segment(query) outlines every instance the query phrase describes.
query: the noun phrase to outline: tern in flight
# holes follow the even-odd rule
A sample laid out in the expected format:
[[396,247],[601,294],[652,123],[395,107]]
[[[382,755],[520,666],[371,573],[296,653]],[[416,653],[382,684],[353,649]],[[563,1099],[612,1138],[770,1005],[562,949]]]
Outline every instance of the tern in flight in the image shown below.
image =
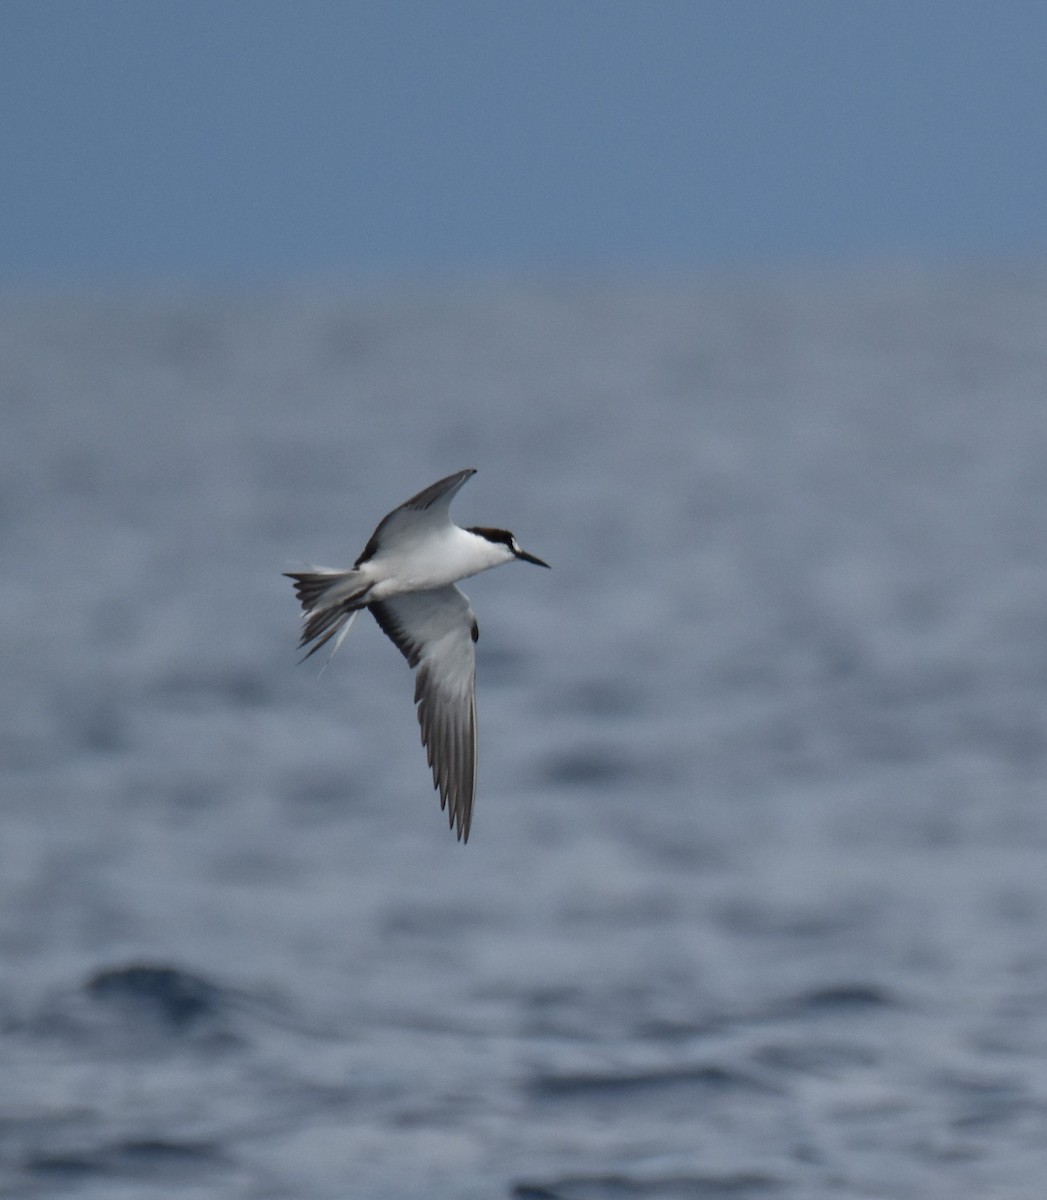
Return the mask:
[[475,646],[479,628],[466,596],[455,585],[458,580],[517,559],[547,568],[548,564],[520,548],[510,531],[487,527],[461,528],[450,519],[450,502],[475,471],[466,468],[429,486],[384,517],[350,570],[315,569],[288,573],[304,612],[300,648],[310,646],[306,659],[333,638],[332,656],[341,644],[358,612],[367,607],[415,672],[415,698],[422,739],[442,805],[459,840],[468,841],[476,781]]

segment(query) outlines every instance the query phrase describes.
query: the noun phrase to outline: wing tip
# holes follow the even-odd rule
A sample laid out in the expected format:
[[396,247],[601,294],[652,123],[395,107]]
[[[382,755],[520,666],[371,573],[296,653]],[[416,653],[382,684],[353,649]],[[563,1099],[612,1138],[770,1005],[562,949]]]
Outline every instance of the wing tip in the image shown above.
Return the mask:
[[451,784],[436,778],[437,769],[431,760],[429,765],[434,768],[434,783],[439,793],[441,810],[447,813],[449,829],[454,832],[458,842],[464,844],[468,842],[471,827],[473,800],[472,796],[451,795]]

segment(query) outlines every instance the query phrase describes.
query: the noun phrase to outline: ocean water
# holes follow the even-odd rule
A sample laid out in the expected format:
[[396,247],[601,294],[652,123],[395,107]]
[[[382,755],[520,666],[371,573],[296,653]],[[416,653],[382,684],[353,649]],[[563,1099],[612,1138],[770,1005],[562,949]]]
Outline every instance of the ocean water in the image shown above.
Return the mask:
[[[595,1200],[1042,1197],[1047,1170],[1047,275],[1041,270],[895,268],[692,281],[561,280],[245,293],[44,294],[0,297],[0,647],[0,1196],[37,1198]],[[463,466],[479,468],[454,505],[460,521],[507,526],[554,570],[512,565],[466,583],[479,619],[480,790],[469,846],[454,842],[430,785],[404,662],[371,621],[361,619],[329,669],[297,664],[298,611],[282,570],[353,561],[382,514],[428,483]]]

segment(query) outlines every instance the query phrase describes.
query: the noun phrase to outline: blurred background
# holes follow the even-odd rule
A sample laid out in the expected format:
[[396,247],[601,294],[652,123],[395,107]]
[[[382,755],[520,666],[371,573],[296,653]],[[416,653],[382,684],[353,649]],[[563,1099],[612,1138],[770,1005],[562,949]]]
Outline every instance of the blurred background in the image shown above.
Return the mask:
[[305,0],[153,0],[5,0],[2,48],[3,237],[0,277],[14,283],[321,280],[347,282],[521,272],[649,274],[906,260],[1024,259],[1047,239],[1043,58],[1047,16],[1034,0],[879,0],[584,2]]
[[[1047,730],[1047,86],[1047,8],[1018,0],[635,1],[7,0],[0,8],[0,653],[0,1196],[691,1200],[695,1197],[1033,1197],[1047,1171]],[[554,571],[506,568],[465,585],[479,619],[480,787],[470,845],[457,845],[432,793],[403,660],[371,622],[360,621],[330,669],[297,665],[298,611],[282,570],[353,561],[381,515],[427,484],[464,466],[479,469],[454,504],[461,523],[507,526]]]

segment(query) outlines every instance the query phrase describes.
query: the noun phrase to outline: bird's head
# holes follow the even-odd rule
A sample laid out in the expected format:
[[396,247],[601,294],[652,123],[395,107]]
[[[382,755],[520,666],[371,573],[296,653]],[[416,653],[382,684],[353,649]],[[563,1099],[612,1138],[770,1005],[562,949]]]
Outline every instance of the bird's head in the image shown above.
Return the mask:
[[468,531],[486,540],[495,546],[504,548],[504,561],[509,561],[514,558],[543,567],[548,568],[549,564],[537,557],[521,549],[512,533],[506,530],[487,527],[470,527]]

